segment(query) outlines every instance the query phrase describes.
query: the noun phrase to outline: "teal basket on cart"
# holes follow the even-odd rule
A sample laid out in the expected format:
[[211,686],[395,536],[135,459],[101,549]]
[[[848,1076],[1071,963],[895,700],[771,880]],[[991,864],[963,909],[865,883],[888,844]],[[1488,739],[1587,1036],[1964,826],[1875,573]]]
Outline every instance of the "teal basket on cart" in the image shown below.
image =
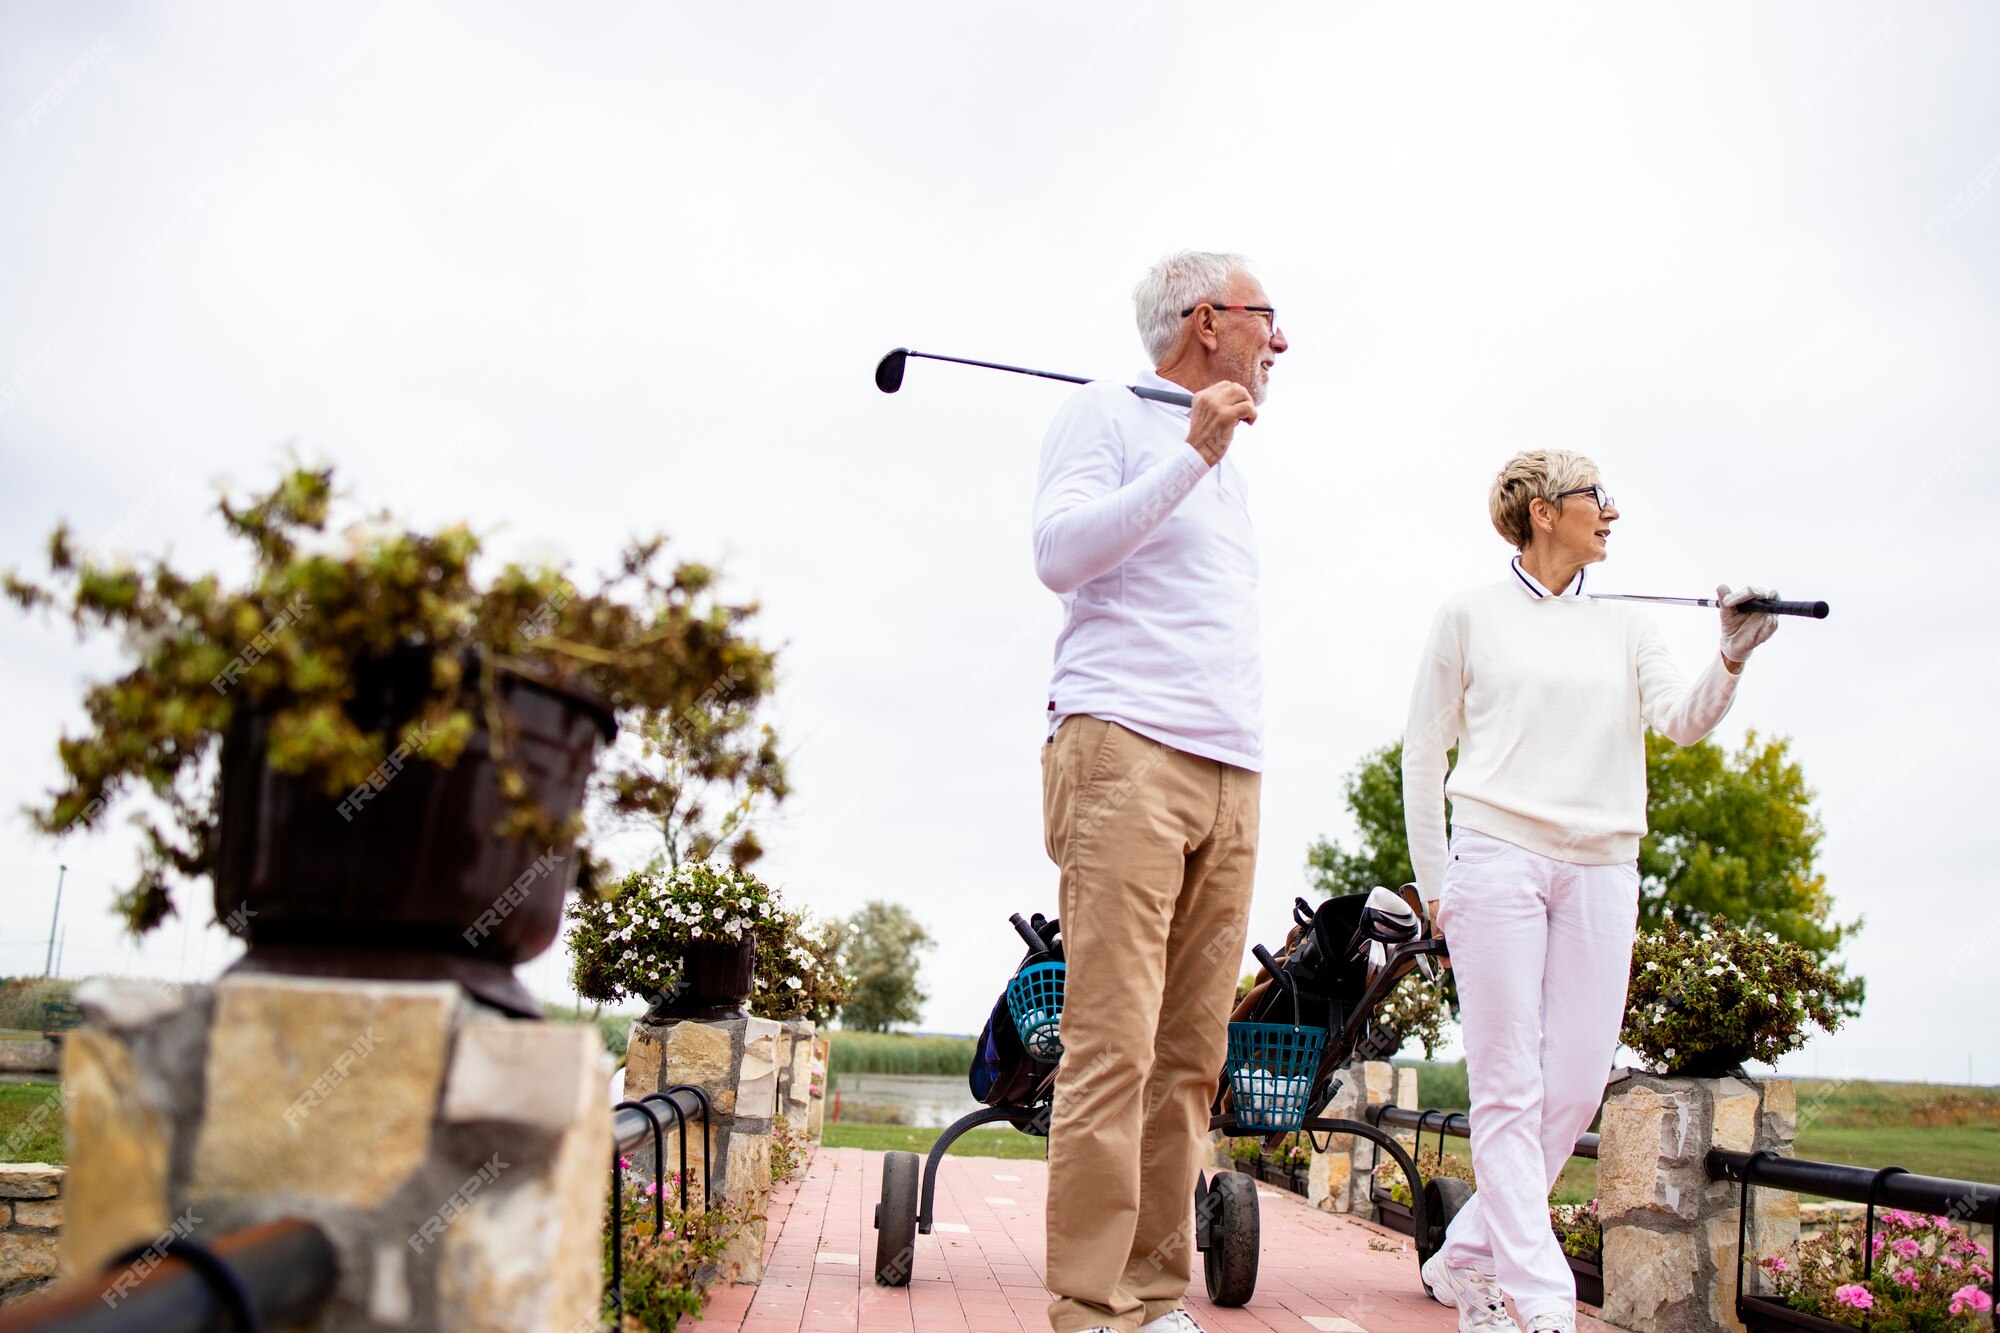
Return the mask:
[[1327,1034],[1326,1028],[1271,1023],[1234,1022],[1229,1025],[1226,1065],[1238,1133],[1274,1133],[1296,1131],[1307,1114],[1310,1091]]
[[1059,1024],[1063,1005],[1065,964],[1061,962],[1043,962],[1030,965],[1021,970],[1007,986],[1006,997],[1009,1011],[1024,1046],[1031,1057],[1047,1063],[1057,1062],[1062,1050]]

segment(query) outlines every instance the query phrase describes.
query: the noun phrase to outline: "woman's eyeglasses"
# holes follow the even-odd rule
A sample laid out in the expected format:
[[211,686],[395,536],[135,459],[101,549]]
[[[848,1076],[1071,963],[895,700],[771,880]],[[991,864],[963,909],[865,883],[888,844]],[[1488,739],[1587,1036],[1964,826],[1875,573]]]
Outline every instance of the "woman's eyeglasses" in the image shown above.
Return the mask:
[[1594,485],[1575,488],[1558,493],[1554,498],[1558,500],[1569,496],[1587,494],[1592,496],[1594,502],[1600,511],[1615,508],[1615,500],[1602,486]]

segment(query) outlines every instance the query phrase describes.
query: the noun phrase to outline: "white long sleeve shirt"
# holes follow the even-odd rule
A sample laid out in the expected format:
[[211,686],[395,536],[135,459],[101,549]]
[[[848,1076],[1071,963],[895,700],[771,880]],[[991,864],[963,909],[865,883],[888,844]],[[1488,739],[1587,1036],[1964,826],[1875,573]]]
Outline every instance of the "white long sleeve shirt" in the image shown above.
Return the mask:
[[[1417,674],[1404,738],[1403,771],[1406,829],[1420,893],[1428,901],[1439,895],[1448,858],[1445,798],[1449,798],[1451,822],[1556,859],[1595,866],[1634,860],[1647,827],[1644,728],[1647,723],[1680,745],[1697,743],[1722,720],[1733,700],[1737,681],[1717,653],[1692,686],[1677,670],[1650,616],[1627,604],[1582,597],[1582,575],[1561,595],[1551,595],[1521,569],[1517,560],[1507,579],[1448,597],[1434,621]],[[1460,752],[1446,781],[1447,751],[1455,744]]]
[[[1084,387],[1065,404],[1049,428],[1042,452],[1032,526],[1037,574],[1064,602],[1064,624],[1056,644],[1048,713],[1050,732],[1067,716],[1082,714],[1109,720],[1184,752],[1258,772],[1262,763],[1258,567],[1246,483],[1237,455],[1245,439],[1240,427],[1235,446],[1213,469],[1187,441],[1190,410],[1138,398],[1123,386],[1101,381]],[[1147,371],[1136,382],[1156,388],[1180,388]]]

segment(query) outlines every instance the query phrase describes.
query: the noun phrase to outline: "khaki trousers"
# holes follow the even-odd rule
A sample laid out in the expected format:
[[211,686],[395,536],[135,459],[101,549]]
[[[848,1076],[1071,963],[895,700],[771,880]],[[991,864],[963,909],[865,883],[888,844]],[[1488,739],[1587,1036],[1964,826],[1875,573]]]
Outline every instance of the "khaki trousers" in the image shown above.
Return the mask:
[[1259,774],[1186,754],[1095,717],[1071,716],[1042,748],[1046,848],[1060,869],[1059,910],[1067,965],[1061,1030],[1064,1047],[1050,1130],[1046,1265],[1055,1333],[1107,1326],[1127,1332],[1180,1306],[1191,1275],[1193,1187],[1226,1045],[1227,1023],[1246,935],[1259,817]]

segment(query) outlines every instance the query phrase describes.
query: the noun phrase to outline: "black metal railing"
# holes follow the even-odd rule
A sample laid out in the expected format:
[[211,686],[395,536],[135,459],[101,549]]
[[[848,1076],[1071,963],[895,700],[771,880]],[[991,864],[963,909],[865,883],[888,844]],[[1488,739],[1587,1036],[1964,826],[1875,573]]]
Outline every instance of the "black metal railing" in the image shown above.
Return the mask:
[[[1411,1157],[1420,1162],[1425,1134],[1434,1133],[1438,1136],[1438,1153],[1444,1155],[1444,1137],[1470,1138],[1469,1113],[1459,1110],[1415,1109],[1386,1104],[1369,1104],[1364,1111],[1365,1118],[1376,1126],[1415,1131],[1415,1141]],[[1414,1236],[1415,1222],[1414,1210],[1400,1203],[1375,1177],[1371,1161],[1369,1196],[1381,1225]],[[1575,1277],[1579,1299],[1600,1306],[1603,1299],[1602,1261],[1565,1253]],[[1596,1132],[1582,1133],[1573,1148],[1571,1155],[1596,1160],[1601,1139]]]
[[119,1257],[93,1282],[71,1284],[0,1313],[0,1333],[132,1333],[209,1333],[291,1325],[316,1315],[334,1290],[338,1267],[333,1243],[315,1223],[290,1217],[231,1232],[204,1246],[178,1236]]
[[[1873,1279],[1875,1214],[1877,1205],[1995,1227],[1995,1239],[2000,1242],[2000,1186],[1913,1174],[1898,1166],[1873,1169],[1780,1156],[1769,1148],[1748,1153],[1712,1148],[1704,1160],[1711,1180],[1741,1182],[1735,1304],[1737,1318],[1751,1329],[1772,1333],[1782,1330],[1807,1330],[1811,1333],[1851,1333],[1851,1327],[1791,1308],[1775,1297],[1746,1292],[1743,1276],[1754,1186],[1866,1205],[1862,1243],[1863,1283]],[[2000,1300],[1993,1301],[1991,1324],[2000,1333]],[[1989,1295],[2000,1295],[1990,1277],[1986,1285]]]
[[[328,1236],[313,1222],[284,1218],[232,1232],[205,1246],[177,1234],[115,1258],[97,1280],[68,1286],[0,1312],[0,1333],[252,1333],[257,1328],[288,1325],[316,1316],[335,1289],[339,1259]],[[709,1101],[701,1088],[678,1085],[614,1107],[611,1176],[612,1276],[606,1292],[609,1303],[622,1314],[622,1157],[652,1142],[656,1237],[664,1227],[664,1118],[671,1115],[679,1146],[679,1201],[683,1213],[690,1207],[688,1127],[697,1115],[701,1126],[701,1203],[705,1209],[711,1200],[712,1134]]]
[[679,1162],[678,1187],[680,1209],[684,1214],[690,1206],[689,1184],[688,1121],[698,1113],[701,1123],[701,1200],[704,1210],[712,1203],[711,1180],[712,1171],[711,1106],[703,1089],[684,1084],[618,1103],[613,1112],[613,1146],[610,1168],[611,1271],[606,1294],[612,1309],[622,1317],[623,1177],[625,1155],[650,1143],[653,1150],[653,1190],[656,1239],[665,1228],[665,1168],[663,1112],[671,1112],[675,1123]]

